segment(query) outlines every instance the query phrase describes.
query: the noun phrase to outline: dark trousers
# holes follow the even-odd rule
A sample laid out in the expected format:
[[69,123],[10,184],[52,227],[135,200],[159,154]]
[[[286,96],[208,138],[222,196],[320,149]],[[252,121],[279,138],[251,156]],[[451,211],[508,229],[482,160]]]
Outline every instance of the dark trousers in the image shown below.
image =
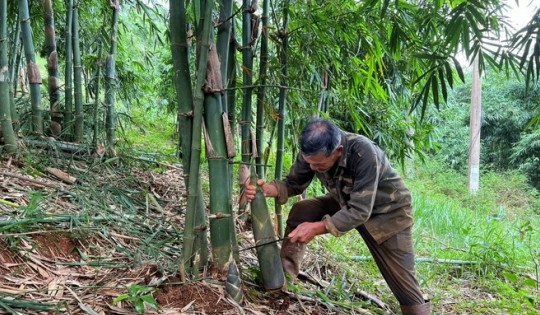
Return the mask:
[[[406,229],[380,244],[375,241],[371,235],[363,225],[356,228],[364,240],[372,255],[383,277],[400,304],[401,305],[412,305],[423,304],[424,300],[416,277],[411,228]],[[311,199],[302,200],[294,204],[287,219],[285,235],[291,232],[302,222],[313,222],[320,221],[324,215],[333,215],[341,208],[338,202],[330,196],[324,196]]]

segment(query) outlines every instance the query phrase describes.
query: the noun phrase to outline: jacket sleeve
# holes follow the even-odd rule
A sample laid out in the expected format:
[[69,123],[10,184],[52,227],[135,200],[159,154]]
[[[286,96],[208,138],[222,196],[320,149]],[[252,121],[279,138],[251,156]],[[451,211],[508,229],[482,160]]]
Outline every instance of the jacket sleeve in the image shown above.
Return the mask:
[[370,218],[374,205],[381,173],[382,164],[379,156],[373,145],[369,144],[364,144],[361,149],[357,151],[349,162],[355,164],[353,175],[354,179],[351,187],[347,186],[341,188],[344,194],[349,194],[350,197],[346,203],[340,210],[330,217],[323,218],[328,231],[334,235],[339,236],[346,232],[363,224]]
[[284,204],[289,197],[298,195],[302,193],[309,185],[313,179],[314,173],[311,169],[308,163],[302,158],[301,154],[299,154],[289,173],[284,180],[274,180],[273,182],[276,186],[278,190],[278,195],[276,199],[279,204]]

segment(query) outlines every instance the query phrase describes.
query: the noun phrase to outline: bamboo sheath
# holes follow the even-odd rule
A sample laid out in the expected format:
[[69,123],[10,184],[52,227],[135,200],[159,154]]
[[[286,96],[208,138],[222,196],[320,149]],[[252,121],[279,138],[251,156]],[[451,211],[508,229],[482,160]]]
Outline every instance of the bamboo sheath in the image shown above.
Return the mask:
[[255,197],[251,203],[252,227],[256,246],[263,244],[265,246],[257,246],[256,249],[259,265],[262,275],[264,289],[271,290],[280,289],[284,284],[285,279],[282,266],[278,245],[275,241],[276,237],[265,197],[260,187],[257,184],[257,191]]

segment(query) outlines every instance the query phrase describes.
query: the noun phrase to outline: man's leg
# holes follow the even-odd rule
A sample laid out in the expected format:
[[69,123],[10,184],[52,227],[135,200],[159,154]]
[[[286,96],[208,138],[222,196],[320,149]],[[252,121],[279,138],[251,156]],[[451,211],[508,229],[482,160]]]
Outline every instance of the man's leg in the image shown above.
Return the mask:
[[[339,203],[329,196],[325,196],[315,198],[302,200],[294,204],[292,207],[286,222],[285,237],[296,228],[300,224],[304,222],[316,222],[321,220],[327,214],[331,215],[340,209]],[[302,243],[292,243],[286,238],[283,242],[281,249],[281,257],[284,271],[289,274],[295,279],[299,273],[306,245]]]
[[381,273],[400,304],[403,314],[430,314],[430,304],[425,302],[417,281],[415,267],[411,228],[406,229],[380,244],[378,244],[363,225],[357,228],[367,245],[378,266]]

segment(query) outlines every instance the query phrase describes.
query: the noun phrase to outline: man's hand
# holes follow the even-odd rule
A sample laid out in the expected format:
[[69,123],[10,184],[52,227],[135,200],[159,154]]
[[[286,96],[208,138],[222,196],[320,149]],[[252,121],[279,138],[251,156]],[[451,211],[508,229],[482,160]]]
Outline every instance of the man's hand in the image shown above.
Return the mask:
[[[277,187],[273,184],[268,184],[263,181],[261,179],[257,181],[257,185],[261,187],[262,190],[265,197],[277,197],[278,195],[278,191]],[[248,180],[244,186],[244,189],[242,197],[242,201],[244,198],[248,200],[246,201],[251,201],[255,198],[256,192],[256,187],[252,185],[251,185]]]
[[287,235],[292,243],[298,242],[303,243],[307,243],[314,239],[317,235],[327,233],[325,224],[321,221],[317,222],[304,222],[297,226],[297,228]]

